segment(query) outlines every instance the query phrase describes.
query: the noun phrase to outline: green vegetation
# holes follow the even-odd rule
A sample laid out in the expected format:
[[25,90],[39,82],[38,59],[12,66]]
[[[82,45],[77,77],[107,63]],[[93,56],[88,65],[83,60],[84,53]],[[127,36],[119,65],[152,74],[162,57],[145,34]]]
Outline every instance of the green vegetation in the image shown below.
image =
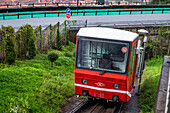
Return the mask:
[[16,55],[14,49],[13,37],[14,38],[15,38],[15,34],[14,29],[10,26],[8,27],[2,27],[2,30],[4,34],[5,41],[4,45],[5,49],[5,59],[6,63],[10,64],[10,65],[14,63],[15,61]]
[[29,53],[29,57],[27,58],[31,59],[35,57],[36,55],[36,50],[34,40],[35,39],[31,38],[29,40],[29,48],[28,49]]
[[6,63],[11,64],[16,61],[15,60],[16,58],[21,60],[30,59],[34,58],[36,55],[36,53],[46,53],[50,50],[52,49],[56,49],[61,50],[62,48],[62,46],[70,44],[69,43],[69,38],[68,29],[66,32],[66,29],[62,29],[63,27],[61,24],[61,29],[59,29],[60,25],[59,22],[55,25],[54,26],[50,25],[46,28],[43,31],[41,26],[38,26],[34,31],[31,25],[29,25],[21,26],[18,31],[15,32],[14,28],[10,27],[12,26],[6,27],[2,26],[2,27],[0,30],[0,63]]
[[14,45],[13,41],[15,38],[15,32],[13,28],[11,26],[7,27],[2,26],[2,28],[0,30],[0,63],[6,63],[11,64],[15,62],[16,55],[14,49]]
[[51,67],[53,67],[53,62],[57,60],[58,59],[58,55],[56,51],[50,51],[48,54],[48,60],[51,61]]
[[[57,49],[60,50],[61,50],[61,38],[59,30],[59,26],[57,29],[57,34],[56,41]],[[58,22],[58,24],[59,24],[59,23]]]
[[155,103],[156,99],[157,92],[159,81],[160,78],[162,65],[163,61],[163,57],[157,57],[159,58],[154,58],[150,60],[148,60],[146,61],[146,65],[147,65],[142,76],[141,91],[140,89],[141,94],[139,99],[139,103],[138,107],[139,107],[142,113],[146,113],[151,112],[153,113]]
[[[68,97],[72,96],[74,92],[73,81],[74,59],[75,51],[74,53],[75,45],[69,41],[68,28],[65,32],[64,38],[62,38],[62,34],[60,34],[59,27],[59,22],[57,27],[49,26],[45,30],[41,31],[41,26],[37,27],[35,30],[29,25],[22,26],[16,33],[12,27],[2,27],[0,30],[0,94],[0,112],[38,112],[47,113],[60,112],[60,107],[63,106]],[[140,102],[139,106],[142,112],[153,112],[153,109],[156,97],[156,93],[160,74],[163,57],[159,57],[158,59],[154,59],[145,63],[147,63],[147,67],[144,72],[141,90]],[[148,47],[154,52],[156,47],[158,47],[158,43],[164,41],[160,41],[153,43],[153,40],[149,39]],[[159,31],[160,36],[163,37],[168,38],[170,33],[165,30],[163,26]],[[49,59],[51,62],[51,68],[50,64]],[[48,51],[48,55],[43,53],[47,53]],[[15,61],[16,57],[18,60]],[[168,40],[168,45],[169,43],[169,38]],[[156,53],[155,57],[158,55]],[[50,50],[53,48],[54,50]],[[25,61],[18,61],[23,60]]]
[[170,27],[168,32],[167,28],[165,26],[161,26],[158,31],[159,36],[154,38],[149,36],[148,39],[147,43],[146,44],[146,55],[147,59],[149,59],[153,57],[156,57],[160,55],[170,54]]
[[[20,113],[24,112],[53,113],[60,112],[60,107],[63,106],[68,97],[72,96],[74,91],[73,82],[74,58],[73,54],[75,49],[75,44],[69,42],[67,46],[63,43],[65,39],[59,38],[64,34],[60,34],[59,27],[59,22],[57,25],[48,27],[42,31],[41,25],[34,30],[31,25],[27,25],[23,26],[16,32],[11,26],[7,27],[2,27],[0,30],[0,90],[0,110],[2,113],[15,112]],[[55,46],[52,51],[52,43]],[[51,69],[50,64],[49,59],[51,62],[52,67]],[[43,53],[47,53],[48,51],[48,55]]]
[[66,45],[69,45],[69,29],[66,29],[66,39],[65,37],[66,41]]
[[16,48],[18,48],[17,54],[18,58],[23,59],[27,58],[30,59],[31,59],[36,56],[36,51],[34,42],[35,38],[35,35],[33,29],[31,25],[27,25],[20,27],[20,28],[16,33],[16,40],[15,40],[17,44],[16,43]]
[[152,0],[152,3],[155,4],[166,4],[170,2],[169,0]]
[[53,113],[60,112],[60,107],[63,106],[68,97],[72,96],[74,92],[73,74],[74,66],[74,60],[73,53],[76,45],[70,42],[68,46],[63,46],[61,51],[55,50],[58,53],[59,57],[55,62],[54,60],[54,64],[53,68],[50,67],[50,63],[46,54],[37,54],[34,58],[34,59],[22,61],[16,60],[16,62],[11,66],[5,64],[0,63],[0,111],[4,113],[7,112],[16,112],[20,113],[22,112]]

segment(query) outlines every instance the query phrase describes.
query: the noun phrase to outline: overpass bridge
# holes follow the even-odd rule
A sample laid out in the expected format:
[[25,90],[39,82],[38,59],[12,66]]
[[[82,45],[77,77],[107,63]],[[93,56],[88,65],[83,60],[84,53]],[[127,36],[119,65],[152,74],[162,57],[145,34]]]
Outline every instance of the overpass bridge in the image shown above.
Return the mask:
[[[134,26],[159,25],[169,25],[170,23],[170,14],[138,14],[134,15],[106,15],[88,16],[72,16],[69,20],[78,20],[87,21],[87,26],[124,26]],[[32,25],[33,27],[34,28],[35,28],[40,25],[44,28],[50,25],[54,25],[58,22],[62,23],[66,20],[68,20],[66,17],[47,17],[45,18],[34,18],[18,19],[4,20],[0,20],[0,28],[3,24],[3,26],[12,26],[17,30],[22,26],[28,24]]]
[[[127,26],[127,24],[130,26],[140,26],[144,24],[167,25],[169,24],[170,16],[170,6],[169,4],[165,4],[163,5],[106,5],[92,6],[94,5],[88,6],[78,6],[80,7],[72,6],[54,6],[28,7],[6,8],[1,8],[0,11],[0,28],[2,24],[3,25],[6,26],[10,25],[12,26],[17,30],[21,26],[26,24],[30,24],[31,25],[35,28],[40,25],[44,28],[51,24],[53,25],[57,23],[58,22],[63,23],[68,18],[65,18],[66,13],[65,9],[70,7],[71,11],[71,18],[68,20],[87,20],[87,26],[93,26],[97,25],[102,26]],[[8,19],[10,20],[5,20]]]

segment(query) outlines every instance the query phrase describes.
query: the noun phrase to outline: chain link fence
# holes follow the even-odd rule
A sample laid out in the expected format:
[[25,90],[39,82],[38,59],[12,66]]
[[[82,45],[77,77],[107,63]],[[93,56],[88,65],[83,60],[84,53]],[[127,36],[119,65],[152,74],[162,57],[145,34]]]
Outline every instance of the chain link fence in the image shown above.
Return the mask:
[[[73,21],[64,21],[64,23],[60,24],[59,22],[56,24],[52,26],[53,25],[50,25],[43,29],[42,26],[39,26],[36,28],[34,30],[36,36],[35,43],[36,47],[39,52],[44,52],[46,53],[49,49],[53,48],[52,49],[58,48],[59,47],[56,47],[60,45],[57,45],[57,41],[59,40],[61,45],[64,45],[66,40],[66,30],[69,29],[70,24],[71,25],[75,25],[73,23],[75,22]],[[56,31],[59,30],[59,32]]]

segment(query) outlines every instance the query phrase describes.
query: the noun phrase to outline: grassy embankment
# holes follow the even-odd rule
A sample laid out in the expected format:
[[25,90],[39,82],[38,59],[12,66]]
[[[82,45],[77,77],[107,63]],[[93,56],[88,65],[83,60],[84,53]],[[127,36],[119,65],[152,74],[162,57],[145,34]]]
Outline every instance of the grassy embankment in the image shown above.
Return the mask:
[[148,60],[146,61],[146,65],[147,65],[142,76],[141,90],[141,94],[139,100],[139,105],[138,105],[140,109],[140,112],[143,113],[149,113],[149,112],[153,113],[155,103],[156,99],[158,86],[161,73],[162,65],[163,61],[163,57],[157,57],[159,58],[154,58],[150,60]]
[[18,113],[23,112],[33,112],[46,113],[51,112],[49,113],[56,112],[55,113],[60,111],[60,107],[64,105],[66,98],[70,97],[74,92],[73,81],[74,61],[73,52],[75,48],[75,46],[72,42],[69,46],[64,47],[63,46],[62,51],[57,51],[59,55],[59,58],[54,62],[54,66],[52,69],[50,66],[50,61],[48,61],[47,56],[46,54],[38,54],[35,58],[31,60],[19,61],[17,60],[12,66],[1,64],[0,65],[0,112],[15,112],[17,111]]

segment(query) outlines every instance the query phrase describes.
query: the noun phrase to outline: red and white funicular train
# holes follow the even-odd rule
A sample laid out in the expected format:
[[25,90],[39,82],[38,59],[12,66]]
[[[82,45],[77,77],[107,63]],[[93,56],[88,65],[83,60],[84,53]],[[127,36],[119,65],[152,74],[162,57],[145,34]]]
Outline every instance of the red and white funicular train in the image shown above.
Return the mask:
[[86,28],[81,28],[77,34],[77,46],[76,51],[75,76],[75,95],[84,95],[92,97],[108,99],[108,100],[128,102],[131,98],[133,90],[134,83],[138,56],[135,52],[135,48],[137,48],[138,42],[138,34],[127,31],[109,28],[96,27]]

